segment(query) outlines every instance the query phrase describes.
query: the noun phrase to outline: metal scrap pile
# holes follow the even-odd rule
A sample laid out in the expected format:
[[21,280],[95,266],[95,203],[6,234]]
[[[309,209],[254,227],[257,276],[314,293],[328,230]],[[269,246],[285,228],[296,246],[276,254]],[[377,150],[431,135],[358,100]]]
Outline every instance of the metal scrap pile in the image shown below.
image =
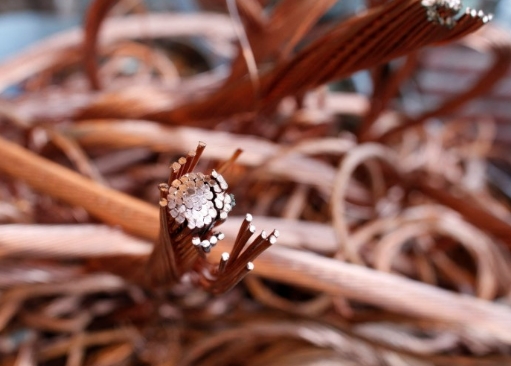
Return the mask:
[[[482,104],[473,114],[470,104],[508,76],[511,59],[511,36],[490,25],[491,16],[462,6],[459,1],[419,0],[367,1],[365,10],[345,18],[322,16],[337,2],[332,0],[252,0],[202,1],[205,10],[194,14],[148,13],[127,1],[97,0],[91,3],[82,28],[60,33],[0,64],[0,365],[314,365],[504,365],[511,358],[511,210],[503,181],[487,176],[487,165],[509,167],[508,145],[496,138],[499,129],[493,109]],[[457,95],[447,95],[435,106],[411,105],[421,97],[415,76],[424,72],[432,47],[444,47],[446,55],[461,49],[487,56],[490,61]],[[354,92],[352,74],[364,70],[372,83],[370,96]],[[214,4],[219,12],[205,11]]]

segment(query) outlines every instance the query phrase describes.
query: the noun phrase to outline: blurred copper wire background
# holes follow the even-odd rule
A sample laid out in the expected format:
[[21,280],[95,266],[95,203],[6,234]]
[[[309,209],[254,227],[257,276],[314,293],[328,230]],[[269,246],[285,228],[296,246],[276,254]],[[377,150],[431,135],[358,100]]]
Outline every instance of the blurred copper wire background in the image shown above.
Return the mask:
[[[0,3],[0,29],[5,29],[0,58],[0,365],[504,365],[511,362],[511,163],[509,156],[511,109],[511,34],[505,27],[511,25],[505,1],[408,0],[339,2],[331,0],[244,0],[158,1],[108,0],[68,1],[4,1]],[[170,164],[202,141],[208,145],[196,171],[205,171],[228,160],[238,148],[244,152],[224,174],[237,205],[222,229],[227,239],[210,255],[213,262],[232,245],[245,213],[251,213],[258,228],[278,228],[281,234],[278,243],[256,260],[254,272],[229,293],[215,297],[185,282],[165,289],[145,288],[134,276],[147,259],[158,234],[158,184],[167,180]],[[21,9],[40,10],[44,13],[9,13]],[[27,47],[18,49],[16,38]]]

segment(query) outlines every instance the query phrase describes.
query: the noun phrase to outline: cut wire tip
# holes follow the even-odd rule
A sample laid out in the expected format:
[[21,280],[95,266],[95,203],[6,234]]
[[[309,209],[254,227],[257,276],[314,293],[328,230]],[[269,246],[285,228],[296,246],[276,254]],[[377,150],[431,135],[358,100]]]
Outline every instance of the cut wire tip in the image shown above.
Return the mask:
[[196,149],[170,165],[169,183],[163,183],[158,186],[160,193],[160,239],[152,254],[148,264],[149,273],[153,268],[171,267],[166,272],[167,276],[159,274],[150,276],[162,285],[165,278],[170,282],[178,282],[185,273],[193,271],[198,275],[198,284],[212,293],[222,293],[233,287],[237,283],[249,272],[254,269],[253,260],[265,250],[277,241],[279,233],[276,229],[269,236],[264,230],[249,244],[247,244],[256,231],[256,226],[252,223],[253,217],[250,213],[246,213],[230,253],[223,252],[217,266],[207,261],[206,255],[225,237],[224,233],[211,231],[225,220],[235,204],[234,195],[227,193],[228,185],[220,172],[214,169],[208,174],[193,171],[206,145],[200,141]]
[[[460,19],[458,15],[462,7],[461,1],[457,0],[424,0],[420,3],[425,7],[428,20],[451,29],[455,27]],[[482,11],[467,7],[464,12],[467,15],[475,19],[476,18],[480,19],[484,24],[491,20],[491,17],[487,15]]]

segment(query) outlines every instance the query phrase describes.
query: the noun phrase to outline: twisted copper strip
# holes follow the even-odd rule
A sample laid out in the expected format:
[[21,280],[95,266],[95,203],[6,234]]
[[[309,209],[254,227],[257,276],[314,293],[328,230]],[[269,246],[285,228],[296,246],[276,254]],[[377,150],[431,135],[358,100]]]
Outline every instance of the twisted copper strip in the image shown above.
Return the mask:
[[[260,76],[260,106],[266,109],[271,109],[285,96],[299,94],[328,82],[345,77],[357,71],[378,65],[397,57],[405,55],[431,44],[453,41],[482,27],[490,18],[480,13],[463,15],[458,22],[451,28],[428,19],[426,7],[419,0],[397,0],[381,6],[372,8],[362,15],[342,23],[327,34],[311,44],[288,61],[280,63],[271,71]],[[200,122],[203,127],[208,119],[213,123],[215,119],[225,117],[233,114],[253,111],[255,94],[250,81],[243,81],[221,89],[201,101],[192,102],[173,109],[147,114],[145,118],[165,123],[180,123],[186,121],[188,125]]]

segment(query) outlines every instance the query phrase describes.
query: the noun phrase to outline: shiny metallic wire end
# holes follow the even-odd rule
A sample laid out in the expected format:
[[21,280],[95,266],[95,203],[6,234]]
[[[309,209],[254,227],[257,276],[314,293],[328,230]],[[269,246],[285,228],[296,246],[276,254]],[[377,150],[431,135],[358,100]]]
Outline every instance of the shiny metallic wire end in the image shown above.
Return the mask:
[[195,151],[195,155],[193,157],[189,167],[189,172],[192,172],[195,168],[206,146],[207,145],[203,142],[199,142],[199,143]]
[[460,0],[422,0],[421,5],[426,9],[426,13],[428,21],[432,22],[450,29],[454,28],[456,25],[456,21],[457,15],[460,11],[462,7],[462,4]]
[[218,268],[218,272],[221,273],[222,273],[225,271],[225,267],[229,258],[229,253],[225,252],[223,253],[222,253],[220,261]]
[[203,240],[200,245],[201,245],[202,249],[205,253],[209,253],[211,249],[211,246],[209,241],[207,240]]
[[191,172],[191,165],[195,157],[196,153],[195,151],[191,151],[187,154],[186,161],[186,162],[183,167],[183,175],[188,173]]
[[171,184],[174,180],[178,178],[181,167],[181,166],[179,163],[175,162],[170,166],[170,173],[168,183],[168,185],[172,185]]

